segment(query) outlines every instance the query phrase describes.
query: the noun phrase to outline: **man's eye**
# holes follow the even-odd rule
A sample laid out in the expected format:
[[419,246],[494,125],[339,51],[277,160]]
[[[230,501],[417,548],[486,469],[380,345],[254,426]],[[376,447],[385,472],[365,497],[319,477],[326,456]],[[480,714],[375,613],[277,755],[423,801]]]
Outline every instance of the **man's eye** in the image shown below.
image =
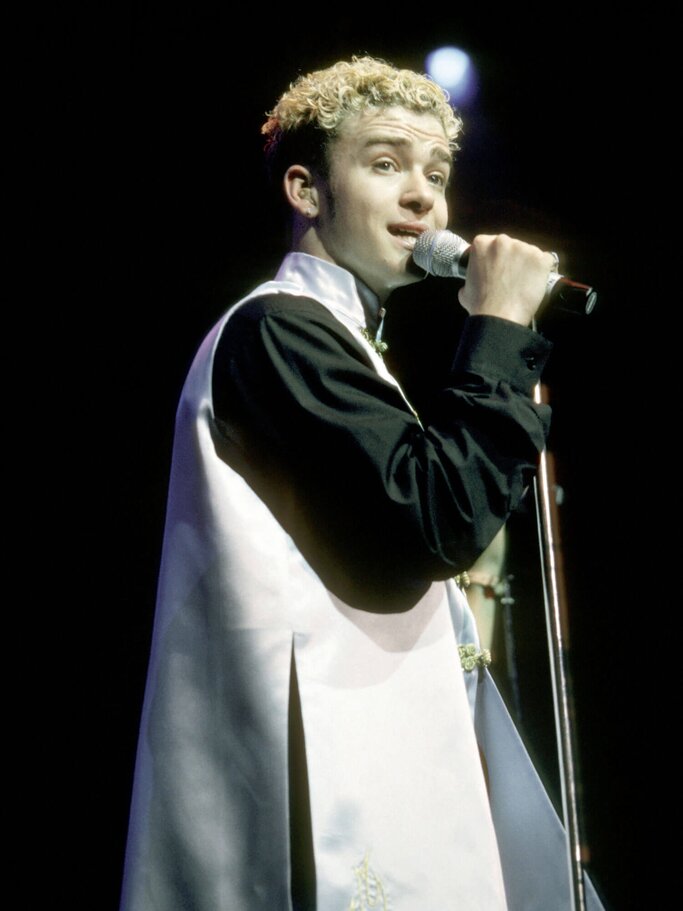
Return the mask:
[[436,172],[429,175],[429,180],[435,185],[441,187],[445,187],[447,183],[447,179],[445,175],[439,172]]
[[395,163],[390,160],[385,159],[375,162],[374,167],[378,170],[385,172],[389,172],[396,169]]

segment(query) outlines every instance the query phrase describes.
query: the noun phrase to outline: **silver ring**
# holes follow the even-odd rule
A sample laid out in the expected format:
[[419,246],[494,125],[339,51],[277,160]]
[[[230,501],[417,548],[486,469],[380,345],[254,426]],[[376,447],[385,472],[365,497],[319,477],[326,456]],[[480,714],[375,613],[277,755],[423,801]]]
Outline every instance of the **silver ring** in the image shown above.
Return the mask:
[[558,272],[559,268],[559,257],[557,253],[551,251],[550,254],[553,258],[554,262],[552,271],[557,272]]

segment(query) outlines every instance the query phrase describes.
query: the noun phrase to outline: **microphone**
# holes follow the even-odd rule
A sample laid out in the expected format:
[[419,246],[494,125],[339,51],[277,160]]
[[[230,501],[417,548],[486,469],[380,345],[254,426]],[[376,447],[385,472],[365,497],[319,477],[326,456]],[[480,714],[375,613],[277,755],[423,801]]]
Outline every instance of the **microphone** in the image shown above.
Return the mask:
[[[464,239],[446,229],[439,231],[426,231],[418,236],[412,255],[415,264],[428,273],[440,277],[466,278],[470,246]],[[542,306],[549,304],[554,307],[574,314],[587,315],[591,313],[597,301],[597,293],[593,288],[569,279],[555,272],[550,272]]]

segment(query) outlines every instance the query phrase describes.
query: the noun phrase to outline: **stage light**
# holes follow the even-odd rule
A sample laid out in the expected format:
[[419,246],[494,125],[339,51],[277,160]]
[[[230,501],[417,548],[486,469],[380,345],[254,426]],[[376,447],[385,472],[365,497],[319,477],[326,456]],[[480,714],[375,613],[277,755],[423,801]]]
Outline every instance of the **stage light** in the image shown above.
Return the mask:
[[425,62],[426,72],[441,86],[448,91],[453,104],[464,104],[473,96],[476,86],[476,76],[475,69],[468,54],[459,48],[450,46],[437,49],[428,54]]

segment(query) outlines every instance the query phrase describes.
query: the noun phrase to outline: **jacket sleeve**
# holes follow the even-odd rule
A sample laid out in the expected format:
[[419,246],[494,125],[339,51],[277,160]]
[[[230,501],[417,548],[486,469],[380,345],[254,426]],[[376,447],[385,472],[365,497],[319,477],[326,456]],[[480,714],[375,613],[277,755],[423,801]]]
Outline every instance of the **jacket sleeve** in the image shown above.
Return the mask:
[[490,542],[522,496],[533,475],[549,427],[549,408],[534,404],[529,396],[550,350],[547,342],[532,331],[493,317],[468,317],[446,382],[429,403],[429,421],[423,425],[396,387],[378,375],[362,345],[320,303],[303,298],[276,295],[247,302],[228,322],[215,354],[213,380],[214,414],[224,457],[240,471],[273,511],[328,587],[349,603],[375,610],[398,610],[407,608],[434,580],[447,578],[469,567]]

